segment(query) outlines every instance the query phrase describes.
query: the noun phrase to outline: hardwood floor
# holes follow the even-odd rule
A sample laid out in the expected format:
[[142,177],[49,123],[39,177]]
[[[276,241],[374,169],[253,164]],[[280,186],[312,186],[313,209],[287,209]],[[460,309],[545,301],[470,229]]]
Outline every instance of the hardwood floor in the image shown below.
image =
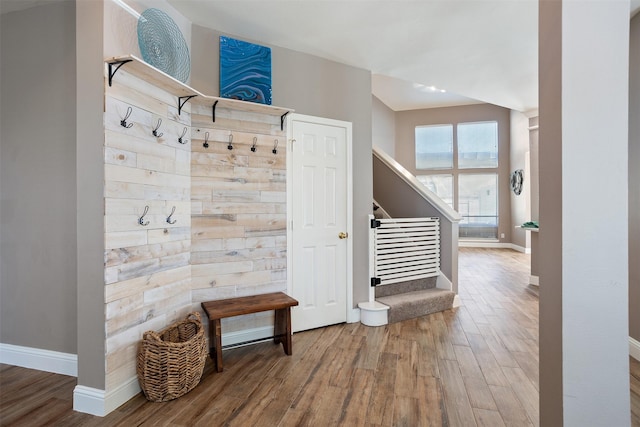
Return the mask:
[[[151,425],[192,426],[245,425],[266,426],[359,426],[539,426],[538,403],[538,301],[535,291],[528,287],[528,256],[508,250],[461,249],[459,264],[460,295],[463,307],[383,327],[371,328],[358,324],[339,325],[295,334],[293,338],[293,356],[284,356],[281,347],[269,342],[224,351],[224,372],[216,373],[209,359],[201,383],[187,395],[170,402],[150,403],[140,394],[104,418],[72,412],[72,393],[76,382],[74,378],[0,364],[0,425],[113,426]],[[640,426],[640,362],[631,361],[632,426]]]

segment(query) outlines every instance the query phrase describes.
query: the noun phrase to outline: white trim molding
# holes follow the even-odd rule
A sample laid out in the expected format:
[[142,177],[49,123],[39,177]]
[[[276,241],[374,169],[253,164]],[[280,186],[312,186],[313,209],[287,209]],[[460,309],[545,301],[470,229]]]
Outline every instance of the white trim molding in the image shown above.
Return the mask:
[[637,340],[631,337],[629,337],[629,352],[630,356],[639,361],[640,361],[640,341]]
[[77,377],[77,355],[73,354],[8,344],[0,343],[0,363],[59,374]]
[[518,245],[512,243],[510,248],[521,253],[527,254],[531,254],[531,248],[529,247],[525,247]]
[[453,300],[452,308],[455,308],[460,307],[463,305],[461,300],[458,294],[457,293],[454,297],[454,302]]
[[[287,143],[286,170],[287,174],[286,186],[287,208],[287,265],[291,266],[293,262],[293,251],[292,246],[293,226],[292,222],[293,216],[293,157],[291,153],[293,149],[293,123],[297,121],[340,128],[344,128],[346,137],[346,224],[346,230],[347,235],[353,236],[353,197],[353,126],[352,122],[295,113],[287,115]],[[345,319],[347,323],[355,323],[360,321],[360,312],[358,308],[354,308],[353,291],[354,286],[353,279],[353,239],[349,237],[346,241],[346,284]],[[290,267],[287,271],[287,293],[293,296],[293,275]]]
[[529,254],[531,253],[531,248],[527,248],[511,243],[506,242],[475,240],[468,240],[461,239],[459,242],[459,247],[487,248],[492,248],[511,249],[522,253]]
[[451,281],[440,271],[440,272],[436,279],[436,288],[438,289],[442,289],[451,291],[453,289],[453,285]]
[[360,308],[356,307],[357,308],[352,308],[347,310],[347,323],[356,323],[361,321],[361,313]]
[[105,416],[141,392],[137,377],[133,377],[110,392],[85,386],[78,385],[74,388],[73,405],[74,410],[80,412],[102,417]]
[[245,329],[233,332],[223,333],[221,338],[223,347],[228,346],[234,346],[259,340],[272,338],[274,334],[274,327],[272,323],[271,325]]

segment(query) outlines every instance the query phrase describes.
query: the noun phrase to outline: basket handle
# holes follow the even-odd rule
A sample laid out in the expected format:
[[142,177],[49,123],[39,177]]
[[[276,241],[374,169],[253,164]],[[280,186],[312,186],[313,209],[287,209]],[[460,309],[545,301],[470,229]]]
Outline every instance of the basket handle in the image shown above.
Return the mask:
[[163,341],[162,340],[160,337],[160,335],[155,331],[152,330],[144,332],[143,337],[144,340],[151,340],[159,342]]
[[[153,340],[159,342],[163,342],[159,333],[155,331],[151,330],[143,333],[143,339],[148,340]],[[192,321],[196,321],[201,328],[202,326],[201,315],[197,310],[187,315],[186,320]]]
[[187,316],[187,320],[195,320],[200,323],[201,323],[201,316],[200,312],[196,311],[194,311]]

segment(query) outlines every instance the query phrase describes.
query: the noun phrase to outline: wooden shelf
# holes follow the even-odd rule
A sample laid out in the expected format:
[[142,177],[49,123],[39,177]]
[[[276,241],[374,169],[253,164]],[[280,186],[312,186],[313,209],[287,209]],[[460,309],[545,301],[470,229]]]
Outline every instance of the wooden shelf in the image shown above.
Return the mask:
[[283,120],[285,115],[295,110],[286,108],[238,100],[206,95],[187,85],[142,60],[134,55],[126,55],[106,59],[105,62],[112,65],[110,72],[109,80],[113,84],[117,83],[116,66],[124,62],[121,66],[128,71],[141,77],[159,87],[181,98],[195,96],[188,101],[189,103],[218,108],[225,108],[249,112],[278,116]]

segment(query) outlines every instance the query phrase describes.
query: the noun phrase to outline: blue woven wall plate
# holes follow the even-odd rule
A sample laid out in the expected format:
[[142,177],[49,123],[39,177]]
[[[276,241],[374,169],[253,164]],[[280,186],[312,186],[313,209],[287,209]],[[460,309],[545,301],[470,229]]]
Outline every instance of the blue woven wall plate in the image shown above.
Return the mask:
[[224,36],[220,36],[220,96],[223,97],[271,105],[272,99],[271,76],[271,48],[229,38]]
[[188,80],[190,72],[190,59],[188,47],[182,34],[176,23],[164,12],[158,9],[151,8],[144,11],[139,18],[137,28],[139,46],[143,60],[153,66],[184,83]]

